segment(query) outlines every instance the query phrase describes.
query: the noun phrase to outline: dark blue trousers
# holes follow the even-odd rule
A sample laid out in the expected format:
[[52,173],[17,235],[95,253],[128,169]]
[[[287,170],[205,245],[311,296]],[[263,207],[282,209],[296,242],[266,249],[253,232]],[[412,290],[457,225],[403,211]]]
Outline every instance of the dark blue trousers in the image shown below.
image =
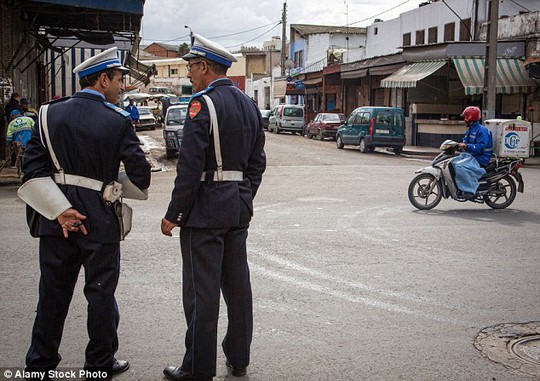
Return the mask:
[[180,237],[183,265],[183,304],[188,327],[185,339],[186,351],[181,368],[201,378],[207,378],[216,376],[217,331],[221,290],[227,305],[228,321],[227,331],[222,343],[222,347],[229,362],[235,366],[248,366],[250,359],[250,349],[253,328],[252,295],[247,259],[246,244],[248,226],[237,228],[226,228],[220,229],[181,227]]
[[48,237],[40,237],[39,254],[41,276],[39,286],[39,299],[36,318],[33,327],[31,344],[26,357],[27,370],[54,370],[62,359],[58,351],[60,345],[65,321],[81,266],[84,267],[85,277],[84,293],[88,303],[87,327],[89,340],[86,350],[85,369],[111,371],[114,355],[118,348],[117,328],[119,321],[118,309],[114,294],[118,283],[120,264],[120,243],[107,244],[89,241],[79,237]]

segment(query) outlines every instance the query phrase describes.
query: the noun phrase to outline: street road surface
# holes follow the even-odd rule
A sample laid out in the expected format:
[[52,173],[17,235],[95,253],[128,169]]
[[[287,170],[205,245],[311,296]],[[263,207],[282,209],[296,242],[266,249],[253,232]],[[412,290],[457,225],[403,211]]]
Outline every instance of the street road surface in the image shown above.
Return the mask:
[[[263,381],[282,380],[535,380],[534,376],[512,370],[487,359],[472,345],[481,329],[502,323],[516,323],[540,320],[539,250],[540,246],[540,166],[522,168],[525,190],[508,210],[493,210],[484,205],[443,200],[433,211],[417,211],[407,199],[407,187],[416,169],[430,164],[425,157],[402,157],[380,151],[364,155],[352,147],[338,150],[333,141],[317,141],[287,134],[267,134],[268,167],[255,202],[255,213],[248,240],[254,299],[255,330],[248,376],[239,379],[227,375],[224,356],[218,349],[218,379]],[[160,235],[160,224],[172,190],[175,160],[165,161],[160,130],[139,133],[153,144],[150,154],[170,170],[154,173],[148,201],[134,201],[134,229],[122,246],[122,272],[117,294],[121,314],[119,358],[132,362],[129,371],[114,378],[118,381],[161,380],[163,367],[181,363],[185,324],[181,301],[181,262],[177,229],[173,239]],[[0,318],[3,336],[0,345],[0,367],[21,368],[28,347],[37,299],[38,279],[37,241],[28,235],[24,219],[24,205],[16,197],[16,186],[1,186],[0,190],[1,286],[2,292]],[[63,368],[81,367],[87,339],[85,324],[86,313],[81,276],[67,321],[61,349]],[[220,341],[227,323],[224,303],[221,310]]]

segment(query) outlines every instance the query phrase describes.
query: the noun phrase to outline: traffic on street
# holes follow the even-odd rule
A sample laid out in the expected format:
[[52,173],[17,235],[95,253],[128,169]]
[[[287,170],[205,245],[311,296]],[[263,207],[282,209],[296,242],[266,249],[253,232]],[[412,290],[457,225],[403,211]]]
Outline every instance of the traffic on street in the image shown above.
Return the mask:
[[[537,323],[540,313],[537,252],[540,245],[540,166],[526,164],[521,170],[525,187],[510,207],[497,211],[485,205],[443,199],[434,210],[419,211],[408,201],[407,190],[416,170],[430,165],[433,156],[394,154],[391,149],[379,148],[364,154],[352,145],[338,150],[334,141],[312,139],[287,133],[277,134],[266,132],[267,169],[255,201],[255,211],[249,232],[248,252],[254,303],[254,335],[248,376],[238,378],[228,375],[223,354],[218,351],[217,379],[276,380],[532,380],[539,376],[534,365],[519,365],[519,359],[502,344],[495,355],[487,356],[477,343],[480,332],[500,324]],[[147,201],[129,201],[134,213],[133,230],[122,244],[121,275],[116,295],[121,312],[119,335],[122,344],[119,355],[130,360],[131,368],[114,379],[121,381],[161,379],[163,366],[180,361],[183,350],[184,322],[181,293],[182,270],[177,228],[170,239],[160,234],[160,222],[166,210],[175,175],[176,157],[168,159],[161,128],[138,133],[154,171]],[[25,220],[25,204],[16,197],[17,183],[0,186],[2,256],[1,317],[4,335],[0,347],[1,365],[12,370],[22,369],[37,300],[38,269],[37,240],[30,237]],[[62,368],[78,367],[88,338],[82,329],[86,316],[81,273],[61,343]],[[225,324],[220,319],[219,334],[223,338]],[[227,315],[224,302],[220,316]]]

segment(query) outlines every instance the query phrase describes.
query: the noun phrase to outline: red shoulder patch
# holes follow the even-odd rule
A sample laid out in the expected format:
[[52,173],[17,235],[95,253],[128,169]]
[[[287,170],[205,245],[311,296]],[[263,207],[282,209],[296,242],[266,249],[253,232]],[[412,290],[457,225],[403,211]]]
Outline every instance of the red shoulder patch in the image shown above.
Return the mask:
[[189,111],[190,118],[193,118],[198,114],[202,107],[201,103],[198,101],[193,101],[190,106]]

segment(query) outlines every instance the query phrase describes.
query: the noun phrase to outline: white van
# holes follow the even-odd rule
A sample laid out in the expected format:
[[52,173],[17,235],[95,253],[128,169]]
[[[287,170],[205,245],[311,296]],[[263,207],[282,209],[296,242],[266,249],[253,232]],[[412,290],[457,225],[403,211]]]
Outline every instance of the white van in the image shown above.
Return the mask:
[[282,131],[288,131],[294,134],[299,133],[303,135],[304,131],[305,120],[304,105],[286,105],[278,105],[273,109],[269,118],[269,123],[268,130],[279,134]]

